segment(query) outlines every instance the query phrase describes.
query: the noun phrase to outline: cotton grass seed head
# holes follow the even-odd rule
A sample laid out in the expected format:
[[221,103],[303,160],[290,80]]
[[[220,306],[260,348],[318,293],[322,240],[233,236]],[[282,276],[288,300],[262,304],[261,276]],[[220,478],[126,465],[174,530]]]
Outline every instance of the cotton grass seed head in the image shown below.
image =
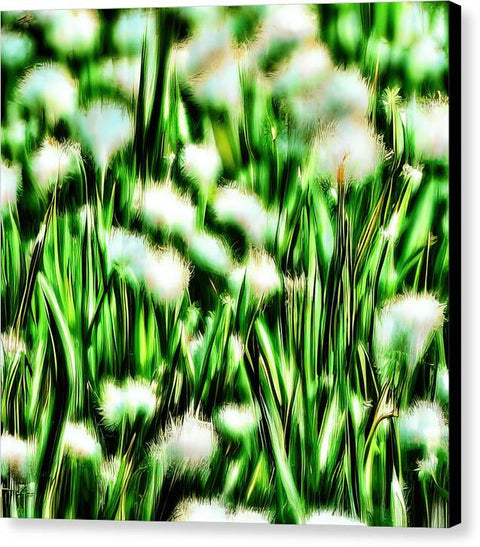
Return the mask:
[[184,148],[182,159],[182,166],[187,176],[202,189],[206,192],[215,184],[217,179],[221,172],[222,168],[221,158],[215,146],[210,145],[190,144]]
[[62,10],[51,10],[39,12],[38,19],[43,23],[45,30],[45,40],[60,56],[65,55],[70,55],[76,57],[82,57],[93,52],[97,46],[99,38],[100,22],[97,10],[89,9],[66,9]]
[[221,222],[233,224],[240,228],[251,242],[257,245],[264,244],[267,236],[268,216],[266,211],[258,196],[239,188],[229,186],[225,186],[218,189],[217,193],[214,199],[213,206],[217,219]]
[[86,460],[97,459],[101,457],[101,447],[94,435],[86,425],[82,423],[77,423],[67,422],[63,434],[63,441],[65,450],[73,459],[82,460]]
[[406,113],[407,130],[413,139],[416,157],[421,160],[430,160],[444,161],[448,158],[449,150],[449,106],[447,101],[443,100],[429,103],[423,103],[412,101],[408,107]]
[[118,59],[106,59],[100,66],[100,71],[103,78],[114,86],[122,90],[127,97],[137,97],[138,95],[141,71],[141,61],[140,57],[125,57]]
[[26,33],[13,32],[2,28],[1,38],[1,63],[4,68],[11,70],[17,70],[27,65],[32,57],[35,49],[33,40]]
[[114,25],[112,35],[112,41],[116,49],[120,53],[130,55],[137,55],[141,53],[144,40],[147,33],[155,30],[155,18],[154,14],[151,10],[143,9],[139,10],[133,9],[130,9],[121,11]]
[[188,245],[189,255],[192,260],[197,266],[215,274],[225,276],[231,271],[232,263],[229,250],[221,239],[205,232],[199,232],[193,234],[188,240]]
[[319,171],[329,177],[331,181],[337,182],[339,169],[343,168],[344,182],[361,182],[374,174],[378,164],[382,159],[384,152],[381,142],[368,123],[364,120],[346,118],[339,121],[324,132],[318,144]]
[[144,238],[137,235],[118,228],[113,228],[107,237],[106,243],[107,255],[111,268],[116,268],[120,274],[134,282],[141,282],[144,278],[146,265],[148,260],[149,254]]
[[15,204],[22,185],[22,178],[20,166],[7,164],[2,160],[0,167],[0,194],[1,208],[2,210],[7,207]]
[[247,405],[241,405],[230,403],[219,408],[215,414],[215,423],[217,430],[231,440],[240,440],[249,436],[257,429],[259,421],[259,417],[255,408]]
[[78,126],[82,144],[86,146],[95,161],[97,167],[105,169],[112,156],[127,144],[133,136],[133,121],[127,109],[119,104],[104,102],[96,102],[92,104],[78,116]]
[[246,279],[252,291],[253,295],[260,299],[268,297],[281,290],[281,279],[277,267],[273,258],[264,251],[253,251],[250,255],[246,268]]
[[3,432],[0,438],[0,465],[2,477],[12,476],[17,482],[25,482],[32,472],[35,447],[33,443],[11,435],[7,432]]
[[322,85],[330,78],[333,66],[328,50],[319,44],[314,44],[295,51],[289,59],[278,70],[273,76],[272,81],[272,85],[274,93],[280,95],[285,95],[308,91]]
[[141,193],[140,202],[140,210],[147,225],[156,228],[162,228],[170,232],[179,234],[184,237],[188,237],[193,233],[195,224],[196,211],[189,197],[180,193],[171,183],[165,183],[163,184],[153,184],[149,186]]
[[150,252],[145,267],[145,283],[146,287],[156,299],[166,303],[175,303],[182,299],[188,287],[190,276],[190,270],[189,265],[185,259],[174,249],[166,249],[166,250]]
[[444,306],[431,295],[427,294],[420,294],[408,293],[386,303],[375,319],[374,330],[374,349],[377,368],[383,382],[392,379],[402,359],[405,359],[409,370],[412,371],[425,350],[433,333],[443,325],[444,317]]
[[35,66],[31,69],[27,71],[20,82],[18,90],[20,103],[34,111],[41,113],[43,112],[48,123],[52,126],[62,117],[68,118],[73,115],[77,108],[78,92],[77,85],[68,72],[63,66],[51,63],[43,63]]
[[217,500],[204,500],[188,499],[190,500],[185,500],[178,505],[174,511],[174,515],[173,520],[183,522],[228,522],[227,509]]
[[52,138],[46,138],[37,151],[33,154],[31,162],[31,169],[34,180],[42,191],[47,191],[57,183],[61,184],[67,174],[75,168],[75,159],[79,157],[79,152],[72,144],[66,143],[61,143]]
[[285,5],[267,6],[267,12],[260,31],[260,39],[265,45],[274,46],[305,42],[316,38],[318,27],[318,19],[315,13],[310,6],[304,5],[293,4],[291,5]]
[[448,444],[448,426],[442,410],[440,406],[437,402],[427,401],[417,401],[406,411],[400,414],[398,420],[401,442],[403,447],[407,449],[414,448],[422,449],[425,454],[435,454],[441,450],[445,450]]
[[172,425],[166,436],[164,445],[166,454],[169,462],[177,469],[182,470],[198,470],[208,466],[216,450],[217,444],[217,436],[211,422],[202,421],[189,413]]

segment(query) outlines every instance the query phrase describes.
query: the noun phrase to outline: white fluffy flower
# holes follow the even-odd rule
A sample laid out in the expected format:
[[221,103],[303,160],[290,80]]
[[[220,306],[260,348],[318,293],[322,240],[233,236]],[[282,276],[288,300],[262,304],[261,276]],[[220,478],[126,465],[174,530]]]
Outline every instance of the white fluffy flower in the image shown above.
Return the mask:
[[443,325],[444,317],[444,305],[440,304],[431,294],[416,294],[410,293],[394,299],[385,305],[375,320],[374,331],[374,346],[376,362],[382,381],[391,378],[401,357],[406,358],[409,369],[413,369],[425,350],[433,333]]
[[141,61],[139,57],[133,58],[126,57],[119,59],[106,59],[101,66],[101,71],[103,78],[122,89],[129,96],[135,97],[138,95],[141,72]]
[[369,89],[366,82],[359,71],[350,69],[348,70],[341,70],[337,69],[333,74],[326,87],[323,108],[325,118],[344,118],[350,116],[366,116],[369,103]]
[[6,68],[14,70],[25,66],[30,60],[33,54],[34,46],[32,39],[27,34],[12,32],[2,28],[1,39],[1,64]]
[[211,25],[211,24],[200,26],[190,40],[186,43],[181,45],[176,51],[176,59],[177,69],[181,76],[187,80],[193,76],[206,71],[211,67],[220,64],[226,56],[231,55],[231,33],[227,24],[222,23]]
[[428,104],[420,104],[412,101],[407,110],[406,117],[407,129],[413,138],[416,156],[420,159],[431,160],[444,160],[448,158],[449,150],[449,107],[447,103],[439,102]]
[[127,110],[121,105],[113,103],[105,103],[97,102],[92,104],[83,112],[79,116],[78,121],[80,133],[82,141],[91,153],[98,167],[105,168],[111,158],[115,153],[126,145],[133,138],[133,122],[131,117]]
[[96,439],[84,424],[78,423],[67,422],[64,430],[63,441],[66,452],[70,454],[73,458],[80,459],[85,459],[98,458],[101,454],[101,447]]
[[343,164],[344,180],[360,182],[374,173],[377,166],[382,157],[383,150],[378,138],[366,121],[359,121],[347,118],[341,120],[324,135],[319,144],[319,167],[321,172],[336,181],[339,169]]
[[26,479],[31,469],[34,445],[29,442],[4,432],[0,438],[0,453],[1,471],[2,477],[10,474],[17,480],[22,481]]
[[226,404],[217,411],[215,421],[218,430],[230,438],[234,440],[245,438],[249,435],[257,428],[259,419],[257,413],[253,407],[235,404]]
[[118,51],[125,54],[137,54],[141,53],[142,47],[146,33],[155,29],[155,20],[153,12],[148,10],[139,10],[129,9],[121,12],[113,27],[112,38],[113,43]]
[[193,262],[197,265],[209,271],[218,275],[227,275],[231,268],[231,259],[229,251],[225,244],[218,238],[205,232],[193,234],[188,241],[189,254]]
[[186,415],[180,421],[173,425],[167,435],[165,442],[165,449],[168,460],[176,467],[183,469],[197,469],[203,467],[209,463],[216,449],[217,443],[217,437],[212,424],[213,423],[202,421],[191,415]]
[[47,138],[33,155],[31,162],[31,168],[34,180],[42,190],[47,190],[58,182],[61,183],[64,178],[74,167],[74,161],[77,153],[74,147],[69,144],[62,144],[52,138]]
[[174,520],[178,521],[199,522],[226,522],[228,521],[226,508],[217,500],[198,500],[192,499],[181,502],[174,511]]
[[264,243],[267,235],[268,221],[267,213],[260,200],[255,194],[247,192],[241,189],[232,187],[223,187],[218,190],[213,203],[213,207],[216,215],[219,221],[234,224],[243,230],[246,235],[254,244],[259,245]]
[[303,5],[293,4],[291,5],[276,5],[267,7],[267,13],[262,25],[261,34],[261,41],[268,45],[274,45],[286,43],[307,41],[315,38],[318,31],[318,20],[310,5]]
[[182,159],[183,163],[183,167],[188,177],[205,190],[215,183],[222,169],[221,159],[215,146],[191,144],[185,147]]
[[125,273],[128,277],[132,278],[136,281],[143,281],[147,259],[149,255],[145,242],[143,238],[134,234],[121,229],[114,228],[108,236],[106,245],[107,249],[107,254],[111,267],[117,267],[121,273]]
[[103,383],[101,390],[100,405],[100,410],[102,414],[105,425],[111,428],[118,428],[127,418],[133,423],[139,416],[147,419],[151,419],[155,411],[156,405],[156,398],[154,389],[154,385],[150,384],[142,379],[129,378],[122,385],[118,385],[114,382],[109,380]]
[[427,401],[417,401],[404,413],[399,416],[399,426],[401,442],[407,448],[421,448],[427,453],[436,453],[437,451],[446,447],[448,442],[448,426],[443,413],[439,404],[435,402]]
[[323,85],[330,77],[333,65],[328,52],[323,46],[316,44],[312,46],[297,50],[291,57],[279,70],[273,77],[273,89],[275,93],[285,95],[313,89]]
[[196,211],[190,200],[187,196],[181,194],[174,188],[172,184],[156,184],[147,187],[143,192],[141,200],[141,210],[146,223],[153,227],[161,227],[186,237],[193,233],[195,223]]
[[2,161],[0,165],[0,195],[1,209],[9,205],[15,204],[17,199],[17,195],[21,187],[22,178],[21,177],[21,167],[14,165],[8,166]]
[[89,9],[66,9],[62,10],[51,10],[38,12],[37,18],[45,25],[45,38],[47,43],[56,50],[58,54],[67,54],[75,56],[82,56],[91,53],[97,45],[99,36],[100,24],[97,10]]
[[223,109],[229,109],[233,112],[240,110],[242,96],[241,91],[238,61],[232,57],[224,59],[222,63],[203,73],[191,81],[193,95],[198,102],[206,106]]
[[188,264],[179,253],[172,249],[151,253],[145,266],[145,284],[148,290],[159,300],[168,303],[173,303],[181,299],[188,287],[190,276],[190,270]]
[[279,291],[281,287],[281,280],[275,262],[271,256],[264,252],[253,252],[250,257],[246,267],[246,277],[248,284],[254,295],[258,298],[267,297]]
[[341,526],[350,525],[363,525],[362,522],[354,518],[346,516],[336,514],[332,511],[328,510],[323,510],[313,514],[306,520],[306,524],[311,525],[343,525]]
[[124,385],[123,389],[127,413],[132,420],[141,415],[148,419],[152,417],[155,411],[156,405],[156,398],[154,386],[143,380],[137,379],[129,378]]
[[23,78],[19,86],[19,95],[21,103],[32,109],[38,109],[44,112],[47,121],[53,126],[59,118],[71,116],[76,110],[78,94],[77,85],[65,68],[59,65],[53,64],[40,64],[29,70]]

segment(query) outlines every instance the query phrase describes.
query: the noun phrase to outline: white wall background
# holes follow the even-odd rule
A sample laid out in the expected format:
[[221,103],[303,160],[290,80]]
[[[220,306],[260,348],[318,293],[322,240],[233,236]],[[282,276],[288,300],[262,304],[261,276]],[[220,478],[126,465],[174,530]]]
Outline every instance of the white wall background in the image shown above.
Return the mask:
[[[384,546],[390,547],[471,546],[480,546],[480,347],[475,344],[480,335],[480,85],[480,0],[457,0],[462,6],[462,235],[462,415],[462,470],[462,486],[463,524],[449,530],[432,530],[342,527],[311,527],[161,523],[12,520],[0,520],[0,540],[3,547],[19,547],[26,545],[33,547],[68,547],[101,545],[120,547],[138,547],[164,545],[180,547],[186,544],[193,547],[274,545],[278,547],[297,544],[306,547],[313,545],[369,547]],[[146,0],[1,0],[0,9],[5,10],[61,8],[100,8],[227,4],[294,3],[297,1],[241,0],[175,0],[171,2]],[[452,368],[461,364],[451,363]]]

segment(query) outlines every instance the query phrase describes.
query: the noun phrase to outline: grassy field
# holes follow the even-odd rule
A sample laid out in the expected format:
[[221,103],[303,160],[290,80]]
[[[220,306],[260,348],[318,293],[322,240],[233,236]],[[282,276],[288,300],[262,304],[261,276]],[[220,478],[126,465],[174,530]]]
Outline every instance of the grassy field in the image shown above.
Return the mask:
[[2,12],[1,316],[2,354],[1,516],[94,519],[175,520],[445,527],[449,524],[448,443],[448,276],[449,272],[448,101],[448,11],[445,2],[206,8],[201,9]]

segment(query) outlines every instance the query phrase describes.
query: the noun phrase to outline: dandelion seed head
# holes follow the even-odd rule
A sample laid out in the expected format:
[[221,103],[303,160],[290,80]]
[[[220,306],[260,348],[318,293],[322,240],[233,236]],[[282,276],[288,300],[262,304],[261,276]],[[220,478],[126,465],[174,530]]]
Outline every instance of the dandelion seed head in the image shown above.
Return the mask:
[[77,109],[78,91],[76,83],[65,68],[57,64],[49,63],[37,65],[26,72],[19,85],[18,89],[20,102],[31,109],[40,109],[44,111],[47,121],[53,126],[61,117],[70,117]]
[[0,165],[0,195],[1,207],[2,211],[7,206],[15,204],[17,200],[17,196],[21,188],[22,180],[21,170],[20,166],[14,165],[7,165],[2,161]]
[[421,448],[427,453],[437,453],[440,449],[445,449],[448,443],[448,427],[442,410],[440,406],[437,402],[425,401],[417,401],[406,411],[399,416],[399,427],[401,442],[407,448]]
[[118,104],[110,103],[94,102],[78,116],[78,125],[82,142],[90,152],[98,167],[104,169],[107,165],[113,155],[127,144],[133,136],[133,122],[131,117],[126,108]]
[[326,87],[323,108],[324,113],[323,115],[326,119],[354,117],[361,117],[366,116],[370,97],[370,93],[366,82],[358,70],[351,69],[347,70],[342,70],[336,69]]
[[144,190],[140,208],[144,218],[147,224],[153,227],[166,229],[171,232],[178,233],[185,237],[189,236],[193,233],[195,224],[196,211],[189,198],[185,195],[180,194],[172,184],[155,184],[148,187]]
[[82,460],[89,459],[97,459],[101,454],[101,449],[99,443],[85,425],[81,423],[77,423],[67,422],[64,430],[63,439],[66,452],[76,459]]
[[264,244],[267,236],[268,220],[268,215],[260,200],[256,195],[234,187],[221,187],[218,190],[213,203],[214,210],[219,222],[230,223],[239,227],[254,244],[259,245]]
[[167,249],[167,250],[151,253],[145,266],[145,285],[152,295],[161,301],[168,303],[173,303],[180,300],[183,296],[188,287],[190,276],[190,272],[189,265],[181,255],[173,249]]
[[417,462],[417,467],[416,471],[417,471],[420,479],[423,480],[427,479],[429,477],[435,476],[436,471],[439,463],[438,458],[435,454],[429,453],[426,457],[422,459]]

